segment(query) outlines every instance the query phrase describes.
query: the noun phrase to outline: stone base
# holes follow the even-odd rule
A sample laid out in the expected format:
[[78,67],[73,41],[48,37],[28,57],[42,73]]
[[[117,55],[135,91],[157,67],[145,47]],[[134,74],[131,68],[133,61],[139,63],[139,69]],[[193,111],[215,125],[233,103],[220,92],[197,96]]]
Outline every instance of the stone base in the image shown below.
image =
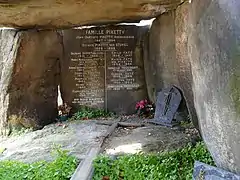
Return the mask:
[[147,122],[154,124],[168,127],[172,127],[171,128],[176,126],[180,124],[177,122],[171,122],[173,123],[166,122],[159,120],[150,120]]

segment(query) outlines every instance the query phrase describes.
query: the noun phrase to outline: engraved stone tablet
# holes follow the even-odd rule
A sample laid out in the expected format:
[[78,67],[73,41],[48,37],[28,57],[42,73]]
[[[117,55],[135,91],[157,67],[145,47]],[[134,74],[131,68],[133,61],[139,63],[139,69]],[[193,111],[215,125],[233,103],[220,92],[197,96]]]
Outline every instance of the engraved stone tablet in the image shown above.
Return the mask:
[[164,89],[160,92],[158,93],[156,107],[155,113],[154,120],[150,120],[150,122],[157,124],[171,127],[177,124],[178,123],[173,121],[175,120],[173,120],[179,106],[182,99],[181,95],[179,91],[176,87],[172,86]]
[[117,36],[114,36],[115,40],[115,50],[108,53],[107,67],[106,72],[106,77],[107,82],[106,86],[107,92],[107,96],[106,100],[108,109],[123,114],[133,113],[135,110],[135,103],[140,100],[147,98],[147,93],[145,83],[144,69],[142,49],[141,39],[144,33],[147,29],[146,27],[128,26],[119,26],[117,30],[121,30],[122,34]]
[[74,107],[81,105],[92,107],[104,108],[105,74],[105,56],[104,52],[96,51],[96,46],[94,42],[98,40],[98,38],[94,36],[90,36],[86,34],[89,31],[73,30],[64,31],[64,43],[65,57],[61,64],[61,71],[62,69],[61,78],[61,88],[63,99],[66,102],[70,104]]
[[103,108],[123,114],[133,113],[136,102],[147,97],[144,74],[143,58],[141,46],[141,38],[148,29],[147,27],[127,26],[108,26],[104,27],[99,27],[80,29],[63,30],[63,39],[65,54],[65,56],[61,64],[61,89],[64,102],[68,103],[75,107],[77,107],[81,105],[93,107]]

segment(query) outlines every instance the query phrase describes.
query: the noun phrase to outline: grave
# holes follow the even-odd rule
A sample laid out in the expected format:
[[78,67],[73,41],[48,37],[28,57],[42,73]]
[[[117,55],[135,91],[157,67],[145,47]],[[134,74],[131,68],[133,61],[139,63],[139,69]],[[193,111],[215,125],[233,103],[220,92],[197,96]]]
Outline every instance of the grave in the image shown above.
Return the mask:
[[65,56],[61,62],[61,89],[63,101],[66,102],[76,109],[80,106],[86,106],[98,108],[103,108],[122,114],[128,114],[133,113],[136,101],[147,97],[147,93],[145,83],[144,70],[141,46],[141,39],[146,31],[148,30],[148,27],[127,26],[108,26],[104,27],[97,27],[82,29],[63,30],[63,37],[64,51]]
[[154,120],[150,120],[149,122],[160,125],[169,126],[167,127],[172,127],[178,124],[178,123],[176,120],[176,113],[179,107],[182,98],[181,94],[177,88],[173,86],[163,89],[161,92],[158,93],[157,97],[156,108],[154,118]]

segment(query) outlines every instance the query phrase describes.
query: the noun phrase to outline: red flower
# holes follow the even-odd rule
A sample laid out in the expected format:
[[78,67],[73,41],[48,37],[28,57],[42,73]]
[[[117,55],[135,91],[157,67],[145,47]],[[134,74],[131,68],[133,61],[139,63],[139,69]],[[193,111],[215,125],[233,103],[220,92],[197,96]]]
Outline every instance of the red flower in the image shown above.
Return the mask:
[[135,109],[141,109],[145,108],[145,107],[147,104],[148,103],[147,100],[142,100],[139,102],[137,102]]

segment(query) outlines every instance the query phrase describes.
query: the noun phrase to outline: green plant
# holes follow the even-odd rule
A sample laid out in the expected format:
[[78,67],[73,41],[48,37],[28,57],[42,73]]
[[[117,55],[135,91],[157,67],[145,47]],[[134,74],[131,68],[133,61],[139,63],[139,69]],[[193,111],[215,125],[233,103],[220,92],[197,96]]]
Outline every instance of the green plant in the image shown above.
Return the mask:
[[11,132],[10,136],[20,136],[20,135],[28,133],[33,131],[33,128],[17,128],[13,127],[11,130]]
[[105,117],[112,117],[114,114],[110,112],[106,111],[102,109],[98,109],[87,107],[83,107],[81,108],[75,113],[73,115],[71,119],[72,120],[84,120],[96,118]]
[[0,154],[2,154],[6,149],[7,148],[0,147]]
[[0,161],[0,180],[66,180],[70,179],[76,168],[78,163],[78,161],[75,157],[68,155],[67,151],[59,149],[60,148],[55,148],[53,152],[55,156],[55,160],[51,162],[43,161],[36,162],[31,164],[15,161]]
[[104,176],[108,177],[112,180],[117,180],[121,179],[128,180],[181,180],[188,180],[192,179],[193,164],[196,160],[212,165],[214,165],[213,161],[208,151],[203,143],[199,143],[195,146],[188,146],[184,148],[174,151],[170,152],[166,152],[158,154],[140,154],[119,156],[118,158],[114,160],[109,157],[105,156],[100,156],[95,159],[94,164],[95,171],[93,179],[96,180],[101,180]]

